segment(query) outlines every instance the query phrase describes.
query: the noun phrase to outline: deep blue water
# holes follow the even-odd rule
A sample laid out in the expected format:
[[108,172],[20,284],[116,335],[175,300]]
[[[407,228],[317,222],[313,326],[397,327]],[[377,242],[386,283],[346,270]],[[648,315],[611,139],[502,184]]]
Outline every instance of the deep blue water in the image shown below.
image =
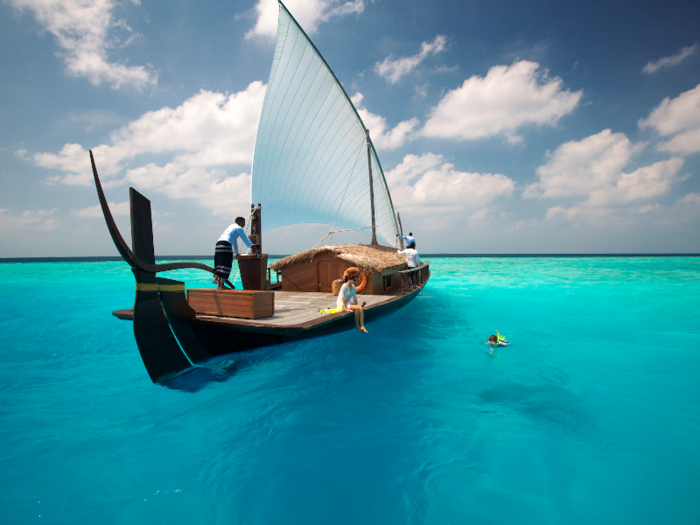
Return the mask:
[[[228,356],[162,386],[151,384],[138,354],[130,324],[110,316],[112,310],[132,307],[134,280],[124,262],[0,264],[0,289],[4,297],[0,321],[0,514],[4,523],[339,524],[557,524],[564,523],[697,524],[700,520],[700,321],[700,258],[687,257],[602,258],[432,258],[432,277],[423,295],[397,313],[369,325],[370,335],[353,332]],[[498,329],[513,343],[491,355],[484,341]],[[208,278],[195,272],[172,272],[194,286],[207,285]]]

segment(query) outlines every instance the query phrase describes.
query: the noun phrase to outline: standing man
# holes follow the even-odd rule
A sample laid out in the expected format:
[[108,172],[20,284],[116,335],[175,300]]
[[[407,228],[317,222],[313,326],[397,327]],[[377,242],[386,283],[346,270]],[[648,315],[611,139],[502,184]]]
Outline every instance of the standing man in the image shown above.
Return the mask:
[[409,233],[408,236],[403,236],[401,235],[397,236],[405,241],[406,241],[406,247],[408,247],[413,243],[415,243],[415,240],[411,233]]
[[234,257],[238,255],[238,245],[237,240],[240,238],[249,248],[254,245],[248,238],[244,230],[246,220],[242,217],[237,217],[234,224],[231,224],[221,235],[216,245],[215,252],[215,269],[216,275],[212,282],[217,283],[219,291],[225,289],[224,284],[229,277],[232,267]]
[[418,268],[421,264],[419,255],[415,247],[415,240],[409,244],[409,245],[405,250],[401,251],[396,248],[398,254],[402,255],[406,258],[408,267],[409,269]]

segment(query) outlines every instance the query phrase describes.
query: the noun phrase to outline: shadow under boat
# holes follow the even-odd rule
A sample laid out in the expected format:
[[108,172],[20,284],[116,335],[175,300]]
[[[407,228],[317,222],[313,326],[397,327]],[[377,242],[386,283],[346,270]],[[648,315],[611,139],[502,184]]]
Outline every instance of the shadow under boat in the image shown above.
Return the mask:
[[[221,315],[208,315],[192,307],[186,292],[184,282],[158,277],[157,273],[182,269],[199,269],[215,274],[214,269],[204,264],[192,262],[155,263],[151,208],[150,201],[133,188],[129,188],[132,247],[128,247],[116,226],[101,185],[92,151],[90,157],[98,197],[109,232],[119,253],[130,266],[136,280],[134,309],[113,311],[113,315],[120,319],[132,321],[136,343],[148,374],[154,383],[170,380],[193,366],[217,356],[316,337],[354,329],[354,315],[348,312],[325,315],[318,314],[318,308],[333,308],[336,300],[331,293],[281,291],[279,283],[270,283],[266,254],[260,253],[261,224],[260,206],[253,208],[250,240],[258,247],[258,254],[238,260],[244,290],[238,293],[273,293],[273,301],[302,302],[309,313],[302,321],[277,318],[248,319]],[[400,277],[400,285],[388,295],[362,296],[370,303],[365,308],[365,322],[369,323],[391,313],[411,301],[420,293],[430,277],[429,264],[423,263],[420,268],[393,272]],[[238,291],[206,290],[215,300]]]

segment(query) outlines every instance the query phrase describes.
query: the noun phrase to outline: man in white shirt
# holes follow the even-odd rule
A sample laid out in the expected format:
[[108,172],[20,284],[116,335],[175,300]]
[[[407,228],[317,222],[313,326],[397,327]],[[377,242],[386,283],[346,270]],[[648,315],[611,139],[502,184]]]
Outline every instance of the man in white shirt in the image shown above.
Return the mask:
[[248,238],[243,228],[245,227],[245,219],[241,217],[237,217],[234,224],[231,224],[220,236],[215,249],[215,268],[216,275],[212,281],[217,283],[220,290],[224,289],[224,283],[228,278],[230,274],[234,257],[239,254],[237,240],[241,239],[249,249],[253,244]]
[[406,249],[402,251],[396,249],[398,254],[402,255],[407,259],[408,269],[417,268],[421,265],[419,255],[415,247],[415,240]]
[[408,236],[399,235],[398,237],[406,241],[406,247],[408,247],[413,243],[415,243],[415,240],[411,233],[409,233]]

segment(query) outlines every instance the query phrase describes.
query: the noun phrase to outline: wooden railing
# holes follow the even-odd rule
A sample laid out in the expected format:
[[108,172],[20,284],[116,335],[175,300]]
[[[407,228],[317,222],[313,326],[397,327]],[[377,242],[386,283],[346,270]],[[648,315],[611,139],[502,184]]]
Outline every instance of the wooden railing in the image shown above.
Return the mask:
[[402,281],[402,291],[406,292],[421,286],[429,279],[430,275],[429,262],[427,261],[417,268],[407,269],[409,270],[399,271]]

